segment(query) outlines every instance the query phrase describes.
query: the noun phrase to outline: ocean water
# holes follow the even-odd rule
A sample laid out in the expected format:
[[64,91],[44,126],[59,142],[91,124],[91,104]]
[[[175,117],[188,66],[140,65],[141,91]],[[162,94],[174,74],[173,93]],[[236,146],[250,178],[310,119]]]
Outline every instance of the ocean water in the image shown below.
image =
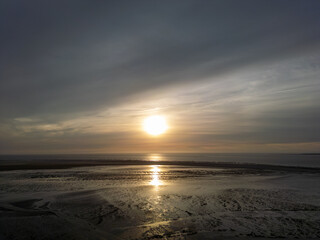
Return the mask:
[[46,161],[53,160],[117,160],[136,160],[159,161],[184,161],[207,162],[218,162],[241,163],[267,164],[274,165],[290,166],[311,167],[320,167],[320,154],[242,154],[208,153],[153,153],[151,154],[65,154],[43,155],[0,155],[0,160],[42,160]]

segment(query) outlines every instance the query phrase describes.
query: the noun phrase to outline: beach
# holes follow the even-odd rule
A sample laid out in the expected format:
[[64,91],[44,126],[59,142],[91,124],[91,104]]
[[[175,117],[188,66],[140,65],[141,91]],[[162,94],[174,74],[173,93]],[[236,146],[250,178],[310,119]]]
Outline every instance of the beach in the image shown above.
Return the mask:
[[53,161],[48,165],[29,161],[28,164],[21,162],[1,162],[2,168],[0,175],[0,239],[270,239],[315,239],[320,238],[320,171],[316,168],[281,167],[253,164],[221,164],[205,163],[157,162],[135,161],[118,164],[108,161],[97,164],[80,161],[69,161],[63,166],[62,162],[58,162],[55,168]]
[[174,1],[170,0],[154,1],[146,0],[126,1],[42,1],[9,0],[0,2],[0,198],[0,240],[241,240],[320,239],[320,7],[320,1],[282,0]]

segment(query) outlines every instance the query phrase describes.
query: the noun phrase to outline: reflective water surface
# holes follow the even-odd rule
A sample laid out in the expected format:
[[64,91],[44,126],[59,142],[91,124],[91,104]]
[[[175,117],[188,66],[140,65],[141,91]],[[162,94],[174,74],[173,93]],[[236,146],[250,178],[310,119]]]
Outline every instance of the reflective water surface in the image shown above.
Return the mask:
[[150,161],[150,165],[79,167],[67,169],[27,170],[0,172],[0,238],[9,239],[77,239],[81,240],[130,239],[213,239],[219,238],[226,239],[266,238],[285,238],[289,237],[309,239],[320,237],[320,173],[308,174],[271,171],[262,169],[222,169],[177,165],[161,165],[154,161]]
[[152,176],[152,180],[150,182],[151,185],[156,186],[162,185],[162,181],[160,179],[159,181],[159,176],[161,171],[160,166],[156,165],[152,165],[154,166],[151,166]]

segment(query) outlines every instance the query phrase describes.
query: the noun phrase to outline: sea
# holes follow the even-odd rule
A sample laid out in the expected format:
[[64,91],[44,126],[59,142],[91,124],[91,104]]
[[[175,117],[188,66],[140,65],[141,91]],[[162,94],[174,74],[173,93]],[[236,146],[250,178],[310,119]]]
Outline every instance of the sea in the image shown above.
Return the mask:
[[63,154],[41,155],[0,155],[0,161],[7,160],[41,160],[45,161],[56,160],[128,160],[160,161],[169,161],[178,162],[183,161],[206,162],[243,163],[276,165],[283,166],[292,166],[307,167],[320,168],[320,153],[293,154],[289,154],[259,153],[260,154],[252,153],[190,153],[140,153],[138,154]]

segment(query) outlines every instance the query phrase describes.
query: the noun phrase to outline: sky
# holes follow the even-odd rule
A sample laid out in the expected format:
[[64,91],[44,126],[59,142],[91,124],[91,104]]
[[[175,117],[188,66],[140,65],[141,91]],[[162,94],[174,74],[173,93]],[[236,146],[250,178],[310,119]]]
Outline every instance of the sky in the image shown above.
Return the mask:
[[[237,153],[243,152],[262,153],[276,152],[291,153],[320,152],[320,0],[282,0],[187,0],[135,1],[69,0],[1,0],[0,8],[0,154],[106,153],[216,152]],[[167,133],[153,138],[142,130],[142,120],[151,115],[162,115],[166,117],[169,127]]]

